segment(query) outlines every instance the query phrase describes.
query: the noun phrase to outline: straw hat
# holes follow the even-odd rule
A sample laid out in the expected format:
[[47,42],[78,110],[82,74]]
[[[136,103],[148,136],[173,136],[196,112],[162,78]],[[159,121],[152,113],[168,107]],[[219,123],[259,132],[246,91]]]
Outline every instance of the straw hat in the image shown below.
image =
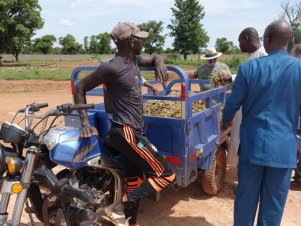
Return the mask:
[[222,54],[221,52],[217,52],[215,48],[210,48],[206,49],[206,50],[205,54],[201,56],[201,59],[208,60],[217,58],[221,56]]

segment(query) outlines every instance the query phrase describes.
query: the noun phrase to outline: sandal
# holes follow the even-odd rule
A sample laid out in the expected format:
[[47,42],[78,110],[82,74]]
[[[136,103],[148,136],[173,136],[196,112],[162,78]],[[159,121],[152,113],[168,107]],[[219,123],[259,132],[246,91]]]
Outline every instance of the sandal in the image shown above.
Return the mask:
[[112,204],[104,209],[105,216],[103,216],[103,218],[114,224],[116,226],[129,226],[129,219],[131,218],[126,219],[123,210],[123,206],[121,202],[116,202]]

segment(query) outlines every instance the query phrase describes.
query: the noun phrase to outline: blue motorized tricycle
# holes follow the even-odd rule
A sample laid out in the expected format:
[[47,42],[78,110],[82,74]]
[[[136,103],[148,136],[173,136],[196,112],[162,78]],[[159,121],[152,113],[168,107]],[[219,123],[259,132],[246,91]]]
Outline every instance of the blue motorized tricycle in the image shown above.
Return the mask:
[[[192,89],[199,90],[199,84],[209,82],[200,80],[189,80],[187,75],[181,68],[173,66],[168,66],[168,71],[178,76],[178,79],[173,80],[163,87],[159,95],[154,95],[149,91],[143,95],[144,102],[153,100],[166,101],[174,101],[180,103],[181,116],[178,118],[144,115],[144,131],[149,140],[155,145],[158,150],[172,166],[176,173],[176,185],[182,187],[187,186],[201,176],[201,186],[206,193],[214,195],[221,191],[224,181],[226,173],[226,153],[229,136],[228,130],[220,134],[220,127],[221,111],[224,105],[226,97],[227,86],[223,86],[202,92],[198,91],[190,92]],[[99,96],[99,102],[95,104],[96,108],[88,111],[88,116],[90,121],[99,131],[99,140],[101,155],[109,155],[105,149],[107,145],[102,145],[109,131],[111,124],[111,115],[105,112],[103,100],[103,90],[101,86],[88,92],[86,96]],[[80,72],[93,71],[97,67],[79,67],[74,69],[71,80],[71,88],[77,84]],[[80,119],[76,116],[69,116],[65,118],[66,126],[80,127]],[[206,108],[196,112],[193,109],[193,104],[200,101],[204,101]],[[150,73],[154,71],[154,67],[141,67],[139,71]],[[169,96],[168,94],[174,90],[178,90],[180,96]]]

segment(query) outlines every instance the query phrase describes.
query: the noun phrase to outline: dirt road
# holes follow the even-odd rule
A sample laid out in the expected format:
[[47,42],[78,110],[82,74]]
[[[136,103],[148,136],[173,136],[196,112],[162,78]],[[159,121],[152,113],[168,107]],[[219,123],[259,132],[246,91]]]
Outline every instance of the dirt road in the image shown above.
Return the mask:
[[[225,183],[222,192],[214,197],[205,194],[201,189],[200,182],[196,181],[187,187],[179,190],[167,190],[161,193],[161,201],[155,202],[152,200],[144,200],[141,204],[139,219],[140,226],[229,226],[233,225],[233,216],[234,188],[236,183],[235,178],[235,170],[228,169]],[[11,119],[13,112],[22,107],[26,104],[34,102],[48,102],[50,107],[62,103],[71,102],[70,86],[69,82],[37,81],[8,81],[0,80],[0,123],[6,120]],[[301,226],[301,218],[300,214],[301,208],[301,184],[291,186],[287,201],[282,222],[282,226]],[[22,219],[24,223],[30,223],[25,213]],[[37,226],[44,225],[38,222]]]

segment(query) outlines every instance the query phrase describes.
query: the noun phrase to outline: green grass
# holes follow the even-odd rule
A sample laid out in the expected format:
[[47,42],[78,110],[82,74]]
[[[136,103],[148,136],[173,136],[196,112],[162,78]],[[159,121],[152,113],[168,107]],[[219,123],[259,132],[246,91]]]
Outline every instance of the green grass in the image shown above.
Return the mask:
[[[6,67],[0,67],[0,79],[11,80],[53,80],[55,81],[70,80],[70,77],[73,70],[73,68],[69,67],[62,67],[40,66],[36,66],[32,65],[34,66],[20,66],[16,67],[12,66]],[[79,77],[83,77],[90,72],[82,72]]]
[[[200,65],[206,63],[206,61],[202,60],[197,60],[187,59],[186,61],[182,59],[173,59],[167,58],[164,62],[168,65],[174,65],[178,66],[182,68],[191,69],[195,69]],[[247,60],[247,56],[243,55],[233,55],[235,56],[229,55],[231,56],[226,56],[221,58],[219,61],[225,63],[229,68],[232,74],[236,74],[238,69],[239,65]]]
[[1,79],[12,80],[69,80],[72,69],[72,68],[57,67],[57,68],[44,67],[28,66],[22,66],[20,67],[1,67],[0,70],[0,77]]
[[[4,66],[0,67],[0,79],[11,80],[66,80],[70,80],[70,76],[74,68],[70,67],[58,66],[55,63],[43,64],[42,61],[32,60],[22,62],[18,63],[12,63],[8,66]],[[185,61],[181,59],[176,59],[168,58],[164,61],[168,65],[173,65],[177,66],[186,70],[190,70],[195,69],[201,64],[206,63],[206,61],[195,60],[189,59]],[[240,64],[246,61],[247,57],[243,55],[231,55],[221,57],[220,61],[226,63],[229,67],[233,75],[236,73]],[[142,76],[143,76],[148,80],[154,80],[154,72],[142,72]],[[84,76],[90,72],[80,72],[80,78],[84,77]]]

